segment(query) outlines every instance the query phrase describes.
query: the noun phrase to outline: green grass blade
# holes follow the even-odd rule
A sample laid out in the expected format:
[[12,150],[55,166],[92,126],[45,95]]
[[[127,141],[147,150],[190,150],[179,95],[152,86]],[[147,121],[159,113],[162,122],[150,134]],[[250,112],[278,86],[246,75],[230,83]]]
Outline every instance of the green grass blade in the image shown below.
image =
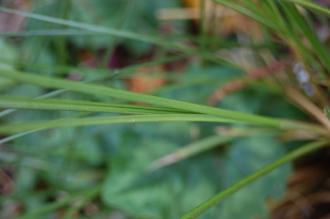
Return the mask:
[[285,33],[287,32],[286,28],[285,21],[281,13],[277,4],[272,0],[267,0],[262,3],[267,4],[271,10],[273,14],[272,15],[277,22],[277,25],[283,33]]
[[320,59],[324,66],[330,71],[330,55],[326,49],[325,45],[322,45],[322,44],[316,35],[315,32],[310,25],[304,18],[293,4],[287,3],[283,5],[283,9],[286,13],[289,20],[290,19],[294,26],[295,27],[299,28],[303,34],[303,36],[307,38],[310,42],[312,48],[315,52],[315,53]]
[[93,35],[101,35],[103,34],[93,32],[91,31],[78,30],[70,29],[45,29],[43,30],[33,30],[29,31],[13,32],[0,32],[0,36],[3,37],[30,37],[49,36],[53,37],[56,36],[70,36],[77,35],[81,36],[84,35],[88,36]]
[[301,147],[290,153],[286,155],[274,162],[267,165],[263,167],[259,170],[245,178],[239,181],[233,185],[211,198],[181,217],[181,219],[192,219],[198,217],[210,208],[222,201],[229,196],[243,188],[248,185],[254,182],[262,177],[267,174],[281,166],[316,150],[327,145],[329,143],[326,141],[317,141],[319,142],[314,142]]
[[18,132],[24,132],[34,130],[41,130],[54,128],[83,126],[100,125],[120,124],[125,123],[130,123],[132,124],[146,122],[205,122],[228,123],[238,123],[240,122],[208,115],[190,114],[152,114],[148,115],[137,115],[115,116],[100,116],[96,117],[76,118],[65,118],[54,120],[20,123],[16,124],[0,125],[0,133],[5,134],[14,134]]
[[314,10],[317,12],[320,12],[328,16],[330,16],[330,10],[328,8],[324,7],[321,6],[311,1],[307,0],[284,0],[286,1],[295,3],[307,8]]
[[[164,39],[161,39],[147,35],[139,34],[127,31],[114,29],[113,28],[97,26],[95,25],[78,22],[70,20],[52,17],[44,15],[16,10],[8,8],[0,7],[0,11],[7,13],[15,14],[26,17],[54,24],[62,25],[89,31],[97,33],[106,34],[119,37],[146,42],[164,46],[173,46],[173,44],[168,42]],[[180,47],[182,46],[176,45]]]
[[21,132],[8,136],[4,138],[0,139],[0,144],[8,143],[9,142],[14,140],[18,138],[20,138],[26,135],[31,134],[38,131],[39,130],[31,130],[29,131]]
[[123,104],[110,104],[97,102],[85,101],[70,100],[56,99],[35,99],[23,97],[11,96],[0,96],[0,107],[7,108],[23,109],[40,110],[63,110],[70,111],[93,112],[97,112],[120,113],[141,114],[150,113],[170,113],[168,112],[177,113],[181,111],[166,108],[143,106],[138,106]]
[[[44,87],[68,89],[74,91],[87,94],[112,97],[124,100],[138,102],[142,102],[154,105],[186,111],[189,110],[190,112],[207,114],[238,121],[246,122],[250,124],[269,126],[279,128],[293,128],[295,123],[284,120],[271,118],[228,110],[212,107],[165,98],[131,92],[98,85],[84,84],[78,82],[35,75],[36,74],[22,73],[16,71],[5,69],[0,69],[0,75],[23,82],[39,85]],[[295,128],[302,128],[301,123]],[[285,126],[289,125],[289,127]]]

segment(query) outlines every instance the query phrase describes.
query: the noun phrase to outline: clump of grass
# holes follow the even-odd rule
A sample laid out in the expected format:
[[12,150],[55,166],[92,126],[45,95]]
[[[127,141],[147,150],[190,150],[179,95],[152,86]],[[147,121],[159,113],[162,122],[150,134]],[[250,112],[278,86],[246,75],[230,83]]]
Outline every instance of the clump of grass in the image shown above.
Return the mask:
[[[329,121],[319,106],[326,108],[328,95],[322,86],[326,86],[321,80],[328,80],[330,71],[330,57],[327,48],[317,35],[312,24],[312,13],[321,13],[317,16],[326,17],[330,15],[330,10],[310,1],[300,0],[274,1],[270,0],[258,1],[244,1],[214,0],[214,2],[236,11],[256,21],[268,37],[275,40],[289,51],[287,55],[292,60],[292,64],[301,66],[297,74],[306,74],[307,80],[295,82],[292,76],[292,68],[286,67],[281,76],[274,76],[269,79],[271,84],[275,86],[281,95],[290,92],[289,98],[300,108],[308,113],[314,119],[309,121],[260,115],[227,109],[147,94],[136,93],[95,83],[95,82],[131,74],[139,67],[155,65],[191,56],[197,56],[206,63],[211,63],[242,71],[249,71],[243,66],[239,66],[224,58],[220,58],[217,54],[207,50],[206,42],[207,36],[203,26],[201,48],[189,46],[182,41],[174,40],[159,36],[155,36],[79,22],[64,18],[57,18],[30,12],[26,12],[0,7],[0,11],[66,27],[72,29],[58,29],[0,33],[0,35],[7,37],[24,37],[85,35],[88,37],[92,35],[114,36],[119,39],[128,39],[158,46],[163,50],[176,51],[177,56],[163,58],[128,67],[114,72],[111,76],[107,75],[109,70],[101,69],[103,76],[96,80],[88,81],[73,81],[57,77],[39,75],[25,70],[21,71],[5,66],[0,67],[0,76],[11,80],[16,83],[31,84],[46,89],[58,89],[46,95],[35,98],[9,94],[0,96],[0,107],[8,109],[0,113],[2,118],[20,110],[59,111],[86,112],[85,113],[58,119],[46,119],[39,121],[30,121],[6,124],[0,124],[0,134],[11,135],[0,141],[2,143],[14,140],[25,135],[47,129],[71,127],[117,124],[130,124],[150,122],[198,122],[215,123],[220,125],[231,124],[240,126],[245,132],[228,136],[212,136],[195,142],[190,145],[151,163],[148,170],[156,171],[164,167],[196,155],[246,135],[252,135],[249,131],[252,127],[259,132],[268,131],[293,134],[293,139],[307,139],[313,134],[312,141],[265,166],[202,203],[181,217],[185,219],[196,218],[229,196],[281,166],[321,148],[329,145]],[[37,211],[22,216],[22,218],[31,218],[48,212],[69,204],[77,196],[71,196],[57,203],[44,207]],[[93,100],[81,100],[72,98],[54,97],[64,93],[74,93]],[[100,187],[86,192],[87,200],[91,199],[101,192]],[[78,67],[64,66],[56,66],[61,69],[74,70]],[[61,41],[62,53],[65,48],[65,41]],[[204,16],[208,12],[203,11],[200,16]],[[63,56],[62,64],[66,62]],[[266,51],[271,54],[273,50]]]

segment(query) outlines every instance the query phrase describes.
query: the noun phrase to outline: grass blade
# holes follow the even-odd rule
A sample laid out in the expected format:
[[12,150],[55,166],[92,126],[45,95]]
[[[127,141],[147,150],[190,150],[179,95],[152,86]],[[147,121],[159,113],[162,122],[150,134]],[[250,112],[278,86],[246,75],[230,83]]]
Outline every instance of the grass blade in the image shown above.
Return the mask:
[[25,136],[29,134],[31,134],[38,131],[39,130],[29,130],[31,131],[19,132],[17,133],[6,137],[1,139],[0,140],[0,144],[4,144],[14,140],[21,137]]
[[139,106],[123,104],[111,104],[95,102],[85,101],[70,100],[56,99],[35,99],[23,97],[11,96],[0,96],[0,107],[9,108],[21,109],[42,110],[63,110],[70,111],[93,112],[97,112],[120,113],[140,114],[151,113],[170,113],[168,112],[177,113],[181,111],[166,108],[143,106]]
[[263,167],[259,170],[245,178],[239,181],[233,185],[211,198],[181,217],[181,219],[191,219],[196,218],[206,211],[210,208],[217,204],[229,196],[238,191],[242,188],[252,183],[279,167],[285,164],[305,155],[323,147],[329,143],[326,141],[317,141],[319,142],[314,142],[301,147],[290,153],[286,155],[274,162],[267,165]]
[[31,37],[48,36],[52,36],[52,37],[56,36],[60,36],[85,35],[87,36],[92,35],[100,35],[100,33],[95,33],[95,32],[79,30],[69,29],[45,29],[43,30],[36,30],[17,32],[0,32],[0,36],[3,37]]
[[313,30],[311,25],[307,22],[294,5],[290,3],[285,3],[287,4],[283,4],[283,9],[287,16],[287,19],[291,21],[293,26],[300,30],[303,34],[303,36],[307,38],[310,42],[311,47],[312,47],[315,52],[315,55],[319,57],[324,66],[330,71],[330,56],[327,51],[325,45],[322,45],[322,44],[318,38],[315,33],[315,30]]
[[224,144],[228,142],[237,137],[238,136],[234,136],[214,135],[216,136],[211,136],[200,140],[181,148],[174,152],[152,162],[148,168],[147,171],[155,171],[166,166],[168,166],[203,152],[211,149],[221,144]]
[[4,125],[0,126],[0,133],[7,134],[13,134],[19,132],[24,132],[34,130],[41,130],[54,128],[67,127],[87,126],[94,125],[105,125],[114,124],[129,123],[152,122],[181,122],[185,121],[204,122],[232,123],[239,123],[232,120],[208,115],[190,114],[153,114],[151,115],[139,115],[117,116],[101,116],[97,117],[75,118],[66,118],[54,120],[31,122]]
[[225,130],[221,131],[221,135],[216,135],[210,136],[194,142],[178,149],[174,152],[164,156],[152,162],[147,169],[147,171],[155,171],[159,169],[173,164],[197,155],[212,149],[216,147],[230,142],[235,139],[246,136],[253,135],[268,134],[272,131],[265,129],[246,129],[240,130],[242,129],[231,128],[233,129]]
[[324,7],[323,7],[311,1],[305,0],[286,0],[286,1],[295,3],[305,7],[316,11],[316,12],[320,12],[328,16],[330,16],[330,10],[328,8]]
[[15,14],[18,15],[50,23],[55,24],[67,26],[93,32],[96,33],[106,34],[119,37],[151,43],[164,46],[173,46],[172,44],[167,41],[163,39],[159,39],[148,35],[139,34],[127,31],[114,29],[113,28],[97,26],[95,25],[78,22],[70,20],[53,17],[27,12],[16,10],[8,8],[0,7],[0,11],[7,13]]

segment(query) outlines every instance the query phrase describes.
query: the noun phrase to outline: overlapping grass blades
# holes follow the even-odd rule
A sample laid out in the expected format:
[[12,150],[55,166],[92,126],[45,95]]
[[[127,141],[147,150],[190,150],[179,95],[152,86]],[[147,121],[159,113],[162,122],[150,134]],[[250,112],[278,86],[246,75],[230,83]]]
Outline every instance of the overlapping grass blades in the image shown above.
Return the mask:
[[[275,2],[271,0],[260,1],[257,3],[253,3],[250,1],[239,1],[217,0],[212,0],[215,2],[223,5],[249,17],[255,20],[279,36],[294,52],[298,61],[305,63],[306,66],[310,66],[312,68],[317,68],[320,73],[326,74],[322,69],[320,65],[319,60],[326,69],[328,74],[330,71],[330,55],[323,44],[318,38],[315,31],[312,28],[308,20],[301,14],[293,3],[297,3],[304,6],[308,5],[309,7],[325,13],[329,16],[330,10],[308,1],[299,0],[297,1],[283,1]],[[309,45],[307,46],[301,42],[302,36],[307,39],[308,39]]]
[[136,93],[93,84],[84,84],[77,82],[47,77],[5,69],[0,69],[0,76],[6,77],[26,83],[30,83],[41,86],[50,88],[67,89],[78,92],[93,95],[112,97],[122,100],[144,103],[159,107],[166,107],[165,111],[169,109],[202,114],[214,116],[218,117],[220,119],[224,119],[240,123],[244,122],[248,124],[268,126],[277,128],[292,129],[290,128],[306,129],[314,131],[324,131],[317,126],[282,119],[278,119],[255,115],[217,108],[181,101],[165,98],[149,95]]

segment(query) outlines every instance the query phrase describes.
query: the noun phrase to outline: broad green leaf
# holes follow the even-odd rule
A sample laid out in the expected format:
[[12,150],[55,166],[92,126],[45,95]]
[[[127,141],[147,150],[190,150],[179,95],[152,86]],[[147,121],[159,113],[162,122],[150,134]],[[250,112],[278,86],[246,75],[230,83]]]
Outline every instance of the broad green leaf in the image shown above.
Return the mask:
[[[190,166],[193,162],[187,163],[183,166],[150,174],[145,171],[151,161],[158,157],[169,152],[178,146],[176,138],[187,139],[186,132],[191,128],[189,124],[177,126],[176,133],[170,134],[172,125],[162,124],[155,126],[159,128],[149,128],[145,125],[143,130],[149,130],[148,136],[142,136],[134,134],[143,127],[143,125],[128,129],[126,134],[122,133],[122,140],[117,146],[110,157],[110,171],[105,184],[102,196],[106,203],[111,206],[122,210],[130,215],[146,218],[177,218],[185,211],[195,204],[204,197],[211,194],[215,186],[211,180],[211,174],[206,170],[212,163],[196,161],[194,165]],[[162,136],[157,134],[157,129],[162,129]],[[134,154],[130,153],[134,144]]]
[[[267,202],[270,199],[276,199],[281,198],[285,191],[287,178],[290,169],[288,165],[278,169],[270,174],[264,177],[254,184],[243,189],[234,194],[225,201],[219,208],[219,218],[251,219],[259,217],[265,217],[268,215]],[[271,161],[275,160],[279,157],[285,155],[285,150],[280,143],[273,138],[269,137],[252,137],[237,141],[229,147],[227,154],[224,159],[223,167],[224,186],[227,187],[238,181],[244,177],[257,170]],[[255,194],[252,197],[251,194]]]

